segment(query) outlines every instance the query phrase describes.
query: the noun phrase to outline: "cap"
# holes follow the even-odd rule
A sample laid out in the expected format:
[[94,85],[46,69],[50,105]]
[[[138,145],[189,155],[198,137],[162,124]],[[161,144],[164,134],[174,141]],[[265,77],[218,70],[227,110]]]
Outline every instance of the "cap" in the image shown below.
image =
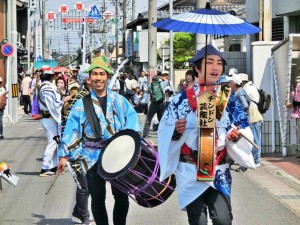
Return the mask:
[[229,82],[228,78],[230,78],[226,75],[225,74],[221,75],[221,77],[217,80],[217,84],[228,83]]
[[240,73],[239,72],[238,77],[239,75],[243,82],[244,81],[249,81],[248,75],[244,73]]
[[229,71],[228,75],[231,76],[235,74],[238,74],[238,70],[235,68],[231,68]]
[[242,84],[242,79],[239,75],[236,74],[232,75],[233,76],[227,78],[228,81],[232,81],[237,84],[240,85]]
[[89,67],[84,73],[88,73],[92,70],[96,68],[101,68],[107,72],[108,73],[112,73],[112,71],[109,67],[107,60],[107,59],[104,55],[100,55],[102,56],[95,58],[95,59]]
[[169,75],[169,72],[165,70],[163,71],[162,71],[161,75]]
[[204,58],[205,56],[212,55],[216,55],[220,56],[223,61],[224,61],[226,65],[227,64],[226,61],[220,52],[214,47],[212,46],[214,45],[209,44],[205,46],[202,49],[198,50],[197,51],[195,55],[191,60],[190,58],[190,62],[193,63],[198,60]]
[[300,76],[297,76],[295,79],[296,82],[300,82]]
[[30,73],[32,72],[28,71],[26,72],[26,76],[28,76],[32,74]]

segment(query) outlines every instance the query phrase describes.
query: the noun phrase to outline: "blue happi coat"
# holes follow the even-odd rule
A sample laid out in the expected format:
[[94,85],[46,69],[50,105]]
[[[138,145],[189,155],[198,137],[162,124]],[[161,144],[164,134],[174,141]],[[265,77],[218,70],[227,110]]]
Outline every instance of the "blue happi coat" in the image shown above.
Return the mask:
[[[231,192],[231,177],[228,163],[215,166],[215,178],[213,182],[196,181],[196,165],[180,161],[180,153],[182,145],[185,144],[193,150],[198,151],[198,124],[197,111],[192,111],[188,102],[186,91],[180,94],[174,96],[160,121],[158,132],[158,148],[160,167],[160,181],[164,180],[169,176],[175,173],[180,208],[184,210],[186,206],[202,194],[207,188],[212,187],[229,196]],[[235,161],[244,166],[250,168],[255,168],[254,161],[251,153],[252,145],[242,137],[236,143],[227,139],[226,134],[231,128],[231,124],[238,126],[253,140],[253,136],[249,126],[247,114],[243,111],[241,106],[235,97],[231,94],[225,111],[220,121],[216,121],[216,130],[218,139],[216,149],[216,151],[221,151],[226,147],[228,153]],[[173,141],[172,137],[175,127],[175,121],[186,117],[186,129],[179,140]],[[199,86],[195,85],[194,89],[196,96],[199,92]]]
[[[67,120],[61,145],[58,153],[59,157],[69,156],[69,160],[75,160],[81,157],[85,159],[89,168],[95,164],[98,158],[102,148],[101,143],[100,144],[95,140],[95,136],[85,114],[82,99],[79,99],[74,105],[71,110]],[[101,125],[103,141],[108,140],[114,134],[121,130],[130,129],[140,132],[141,128],[138,116],[136,112],[129,102],[122,96],[117,93],[107,89],[107,100],[106,119],[104,115],[94,91],[91,91],[91,95],[95,112],[99,119]]]

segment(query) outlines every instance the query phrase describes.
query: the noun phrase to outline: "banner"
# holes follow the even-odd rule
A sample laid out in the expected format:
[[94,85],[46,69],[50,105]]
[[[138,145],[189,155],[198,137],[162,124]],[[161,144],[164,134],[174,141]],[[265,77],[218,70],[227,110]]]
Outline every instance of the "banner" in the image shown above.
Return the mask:
[[35,61],[40,60],[44,59],[43,58],[43,54],[42,56],[43,53],[42,48],[43,48],[42,43],[42,26],[37,26],[35,32]]

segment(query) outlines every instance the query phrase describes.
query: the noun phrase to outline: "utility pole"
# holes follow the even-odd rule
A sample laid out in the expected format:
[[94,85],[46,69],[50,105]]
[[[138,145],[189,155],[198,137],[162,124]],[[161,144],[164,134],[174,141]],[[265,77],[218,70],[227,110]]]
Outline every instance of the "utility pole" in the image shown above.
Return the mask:
[[[203,48],[201,47],[205,46],[205,36],[207,35],[196,34],[196,49],[194,50],[198,51],[196,50]],[[210,2],[210,0],[203,1],[197,0],[195,2],[195,9],[204,8],[205,8],[206,2]]]
[[[170,71],[169,71],[170,73],[171,83],[173,86],[174,89],[175,85],[175,79],[173,61],[174,63],[173,58],[173,31],[169,31],[170,47],[170,58],[169,56],[170,62]],[[173,0],[170,0],[169,3],[169,12],[171,18],[173,15]],[[174,91],[173,89],[172,91]],[[164,68],[163,69],[164,71]]]
[[65,40],[67,42],[68,50],[68,65],[70,65],[70,57],[69,46],[70,42],[69,39],[70,41],[69,37],[69,33],[68,32],[64,38],[64,42]]
[[119,0],[116,0],[116,4],[115,8],[116,6],[115,12],[116,10],[116,16],[115,31],[116,35],[115,33],[116,37],[116,66],[118,67],[119,62],[118,57],[119,59],[119,46],[118,35],[118,31],[119,27],[118,29],[119,17],[118,8],[119,4]]
[[135,18],[135,6],[136,8],[135,0],[132,0],[132,22]]
[[45,8],[46,0],[42,0],[42,46],[43,58],[45,61],[46,57],[46,13]]
[[123,0],[123,25],[122,42],[122,61],[124,61],[126,57],[126,34],[127,18],[127,0]]
[[156,13],[157,7],[157,0],[149,0],[149,7],[148,26],[148,54],[149,72],[150,78],[151,80],[153,76],[157,74],[157,28],[151,25],[153,23],[157,21],[157,11]]

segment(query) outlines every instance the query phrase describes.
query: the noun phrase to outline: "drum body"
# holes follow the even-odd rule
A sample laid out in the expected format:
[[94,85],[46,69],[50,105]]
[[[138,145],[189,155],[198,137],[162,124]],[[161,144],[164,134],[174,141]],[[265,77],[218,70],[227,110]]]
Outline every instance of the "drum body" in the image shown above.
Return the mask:
[[129,196],[140,205],[146,207],[154,207],[166,201],[168,197],[172,194],[176,186],[175,177],[171,176],[162,182],[159,182],[159,169],[158,154],[154,147],[145,140],[140,137],[138,133],[132,130],[124,130],[117,133],[110,139],[106,142],[97,162],[97,166],[98,174],[104,179],[110,182],[121,191]]

